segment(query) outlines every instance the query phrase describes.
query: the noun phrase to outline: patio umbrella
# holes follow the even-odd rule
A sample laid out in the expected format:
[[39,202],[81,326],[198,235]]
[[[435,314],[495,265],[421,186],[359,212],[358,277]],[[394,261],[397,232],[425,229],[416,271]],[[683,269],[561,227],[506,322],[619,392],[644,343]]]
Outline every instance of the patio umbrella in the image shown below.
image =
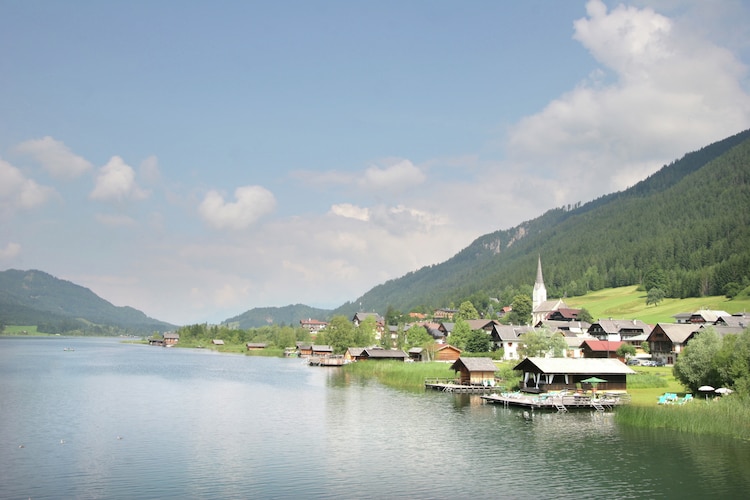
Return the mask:
[[716,388],[715,392],[722,395],[729,394],[733,392],[733,390],[723,387],[721,387],[717,389]]
[[591,377],[580,381],[583,383],[590,383],[592,386],[594,393],[596,390],[597,384],[600,383],[604,383],[608,381],[597,377]]
[[698,390],[702,392],[706,392],[705,397],[707,400],[707,396],[708,392],[712,392],[716,390],[711,386],[709,385],[705,385],[698,388]]

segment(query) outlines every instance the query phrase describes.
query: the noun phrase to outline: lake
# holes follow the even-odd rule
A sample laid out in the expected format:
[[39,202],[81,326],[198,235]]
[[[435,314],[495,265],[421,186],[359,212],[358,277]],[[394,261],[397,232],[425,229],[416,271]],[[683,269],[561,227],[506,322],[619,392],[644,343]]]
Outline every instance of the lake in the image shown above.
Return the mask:
[[745,498],[750,487],[750,443],[714,437],[699,437],[663,430],[641,430],[616,426],[611,413],[536,413],[531,421],[523,420],[521,410],[486,404],[477,396],[435,392],[413,393],[386,388],[373,381],[348,378],[339,368],[308,367],[302,360],[219,354],[208,350],[167,348],[122,343],[117,339],[2,337],[0,341],[0,498],[162,499],[167,498],[518,498]]

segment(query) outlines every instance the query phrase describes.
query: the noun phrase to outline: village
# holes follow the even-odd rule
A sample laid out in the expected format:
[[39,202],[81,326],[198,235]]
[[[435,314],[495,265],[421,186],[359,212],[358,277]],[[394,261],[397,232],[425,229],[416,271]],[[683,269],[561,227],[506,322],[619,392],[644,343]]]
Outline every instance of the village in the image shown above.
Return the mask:
[[[720,336],[740,333],[749,325],[750,313],[731,314],[724,311],[703,309],[674,315],[674,322],[651,325],[637,319],[601,319],[592,323],[580,320],[581,310],[569,307],[562,299],[548,300],[540,257],[532,295],[532,323],[525,325],[504,324],[499,318],[465,319],[471,332],[485,332],[492,357],[482,357],[482,353],[466,352],[451,342],[458,310],[445,308],[435,309],[430,321],[415,313],[412,323],[400,326],[388,325],[383,316],[374,312],[356,312],[350,320],[355,329],[367,321],[374,326],[375,345],[367,347],[348,347],[343,353],[328,345],[315,343],[316,338],[325,338],[328,322],[312,318],[300,320],[300,327],[308,331],[313,342],[299,342],[284,350],[284,356],[303,358],[310,366],[337,367],[356,362],[392,361],[414,363],[433,361],[449,363],[456,376],[451,379],[425,379],[425,388],[449,392],[481,394],[486,402],[519,407],[565,411],[576,408],[586,408],[601,411],[629,402],[626,377],[636,373],[630,366],[672,366],[687,344],[705,328],[710,327]],[[422,327],[432,341],[403,351],[399,346],[404,331]],[[528,355],[526,341],[533,334],[554,338],[560,348]],[[521,374],[519,386],[508,387],[505,380],[498,378],[495,360],[513,363],[513,370]],[[160,338],[150,338],[148,343],[169,347],[178,344],[179,334],[171,332]],[[249,351],[261,351],[267,348],[266,342],[247,342],[245,348]],[[668,398],[666,403],[691,401],[687,396],[680,399]],[[224,339],[212,339],[213,346],[223,346]]]
[[[703,329],[709,326],[720,335],[739,334],[747,327],[750,315],[744,313],[732,315],[724,311],[703,310],[675,315],[673,323],[648,324],[636,319],[603,319],[591,324],[578,320],[579,310],[568,307],[562,299],[547,300],[540,258],[533,293],[533,325],[506,325],[495,319],[467,320],[472,331],[485,331],[490,340],[492,351],[501,352],[503,361],[517,362],[513,369],[523,374],[519,388],[509,392],[496,377],[496,366],[490,357],[462,356],[462,350],[450,343],[455,309],[439,309],[434,312],[433,321],[416,321],[434,338],[434,344],[427,347],[413,347],[405,351],[396,348],[370,347],[349,347],[344,354],[335,355],[331,346],[299,343],[295,349],[289,349],[287,355],[305,357],[313,366],[340,366],[351,362],[388,360],[418,362],[429,360],[451,363],[451,369],[457,373],[453,380],[425,380],[425,388],[453,392],[481,393],[485,402],[536,409],[552,409],[563,412],[571,408],[587,408],[602,411],[628,402],[627,375],[636,373],[627,365],[661,366],[673,365],[682,350]],[[522,357],[524,335],[536,331],[544,331],[560,337],[566,345],[558,358],[550,352],[542,356]],[[381,341],[385,335],[395,347],[398,336],[397,327],[386,325],[383,317],[376,313],[359,312],[351,320],[356,327],[369,318],[375,319],[377,340]],[[301,326],[310,330],[313,336],[325,329],[326,322],[311,319],[300,321]],[[681,404],[690,401],[691,394],[676,401]]]

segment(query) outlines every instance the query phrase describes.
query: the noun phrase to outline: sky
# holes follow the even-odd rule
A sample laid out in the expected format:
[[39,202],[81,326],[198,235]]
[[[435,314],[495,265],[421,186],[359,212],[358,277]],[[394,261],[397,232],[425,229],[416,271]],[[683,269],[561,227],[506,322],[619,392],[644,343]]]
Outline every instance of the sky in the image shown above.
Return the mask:
[[448,259],[482,235],[533,219],[552,208],[588,201],[633,185],[686,153],[750,128],[750,3],[732,0],[666,0],[654,2],[442,0],[354,2],[342,0],[218,1],[78,1],[0,0],[0,269],[37,269],[86,287],[117,306],[131,306],[157,319],[177,324],[217,323],[252,308],[300,303],[330,309],[356,299],[377,284]]

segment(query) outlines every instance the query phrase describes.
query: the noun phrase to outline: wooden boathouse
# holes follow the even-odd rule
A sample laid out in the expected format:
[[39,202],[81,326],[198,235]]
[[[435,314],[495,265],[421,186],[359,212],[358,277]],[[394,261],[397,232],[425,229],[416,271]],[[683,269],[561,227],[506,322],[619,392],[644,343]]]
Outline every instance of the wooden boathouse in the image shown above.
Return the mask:
[[[618,391],[627,391],[627,375],[636,373],[619,360],[610,358],[549,358],[531,357],[525,359],[517,364],[513,369],[524,373],[521,385],[521,392],[539,393],[564,390],[573,391],[579,390]],[[584,381],[592,378],[597,378],[604,381],[593,384]]]
[[452,380],[427,379],[424,387],[447,392],[491,392],[496,390],[497,382],[495,375],[497,367],[491,358],[474,358],[460,357],[450,366],[457,374],[457,378]]

